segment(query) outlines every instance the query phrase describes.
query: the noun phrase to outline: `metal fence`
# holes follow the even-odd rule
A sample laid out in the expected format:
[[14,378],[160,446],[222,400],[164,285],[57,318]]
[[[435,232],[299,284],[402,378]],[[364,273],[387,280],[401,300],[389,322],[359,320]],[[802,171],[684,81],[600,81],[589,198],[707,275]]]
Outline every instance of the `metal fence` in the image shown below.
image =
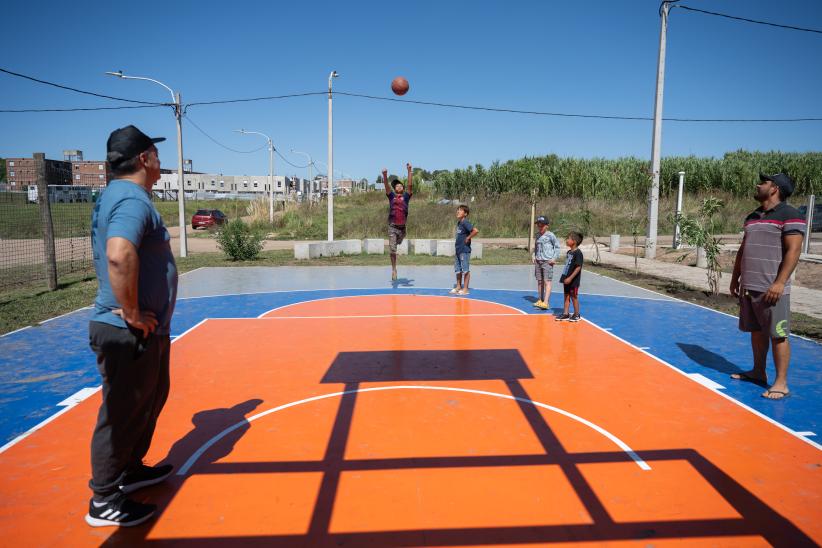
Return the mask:
[[[51,186],[46,194],[47,206],[38,202],[38,193],[34,190],[25,192],[15,191],[0,192],[0,290],[7,290],[22,286],[48,285],[50,268],[54,269],[57,280],[63,280],[72,275],[93,272],[91,241],[91,215],[94,202],[102,188],[85,187],[64,191],[65,187]],[[49,221],[52,227],[50,238],[47,227]]]

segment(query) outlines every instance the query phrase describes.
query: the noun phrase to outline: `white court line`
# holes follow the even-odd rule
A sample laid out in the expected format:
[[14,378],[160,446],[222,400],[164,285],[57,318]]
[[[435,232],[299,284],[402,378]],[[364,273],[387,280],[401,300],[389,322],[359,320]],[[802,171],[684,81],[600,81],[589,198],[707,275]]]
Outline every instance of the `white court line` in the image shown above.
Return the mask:
[[[351,295],[327,297],[296,302],[280,306],[267,311],[259,315],[256,319],[263,319],[264,316],[275,311],[308,303],[329,300],[366,297],[381,297],[390,296],[393,294],[373,294],[371,295]],[[468,300],[480,302],[484,302],[511,309],[522,315],[528,314],[524,311],[509,305],[488,300],[473,298],[467,299]],[[431,297],[440,298],[444,297],[450,299],[460,299],[464,297],[450,295],[415,295],[415,297]]]
[[394,390],[436,390],[469,393],[489,396],[531,404],[563,415],[589,427],[609,439],[630,457],[643,470],[648,471],[652,468],[633,451],[630,447],[617,437],[601,427],[579,416],[559,408],[524,398],[511,395],[473,389],[439,386],[404,385],[363,388],[316,396],[289,403],[258,413],[227,428],[213,437],[192,454],[178,471],[177,475],[184,476],[202,455],[212,446],[228,434],[237,429],[245,426],[258,419],[285,409],[316,401],[350,394]]
[[[754,409],[719,390],[711,390],[716,394],[741,407],[799,439],[822,451],[822,445],[816,443],[800,435],[795,431],[762,413]],[[662,359],[648,352],[641,349],[635,345],[609,331],[607,331],[588,319],[582,318],[585,321],[596,328],[657,361],[667,367],[702,386],[706,386],[693,378],[688,374]]]
[[815,436],[817,435],[813,432],[809,431],[805,431],[801,432],[797,432],[798,435],[805,436]]
[[707,387],[714,390],[719,390],[724,389],[726,387],[706,377],[699,373],[691,373],[687,375],[697,382]]
[[64,317],[73,314],[82,310],[90,309],[94,306],[92,305],[88,305],[90,306],[83,307],[67,313],[51,318],[39,322],[40,326],[47,323]]
[[94,388],[84,388],[80,390],[73,395],[58,404],[62,409],[8,442],[0,448],[0,454],[18,443],[57,418],[70,410],[78,404],[100,390],[103,386],[99,386]]
[[0,335],[0,337],[5,337],[31,328],[32,326],[29,325],[7,333]]

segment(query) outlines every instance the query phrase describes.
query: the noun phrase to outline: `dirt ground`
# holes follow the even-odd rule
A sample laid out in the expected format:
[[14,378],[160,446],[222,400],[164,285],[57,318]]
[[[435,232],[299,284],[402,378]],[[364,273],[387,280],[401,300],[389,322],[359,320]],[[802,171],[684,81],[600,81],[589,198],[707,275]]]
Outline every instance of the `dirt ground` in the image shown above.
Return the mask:
[[[794,284],[812,289],[822,290],[822,264],[808,261],[800,261],[795,274]],[[696,265],[696,249],[683,249],[677,250],[666,248],[657,254],[656,260],[664,262],[674,263],[679,262],[684,265],[691,266]],[[732,273],[733,267],[737,251],[723,251],[720,256],[720,263],[723,273]],[[618,253],[633,256],[633,247],[620,247]],[[642,257],[643,250],[639,249],[639,256]]]

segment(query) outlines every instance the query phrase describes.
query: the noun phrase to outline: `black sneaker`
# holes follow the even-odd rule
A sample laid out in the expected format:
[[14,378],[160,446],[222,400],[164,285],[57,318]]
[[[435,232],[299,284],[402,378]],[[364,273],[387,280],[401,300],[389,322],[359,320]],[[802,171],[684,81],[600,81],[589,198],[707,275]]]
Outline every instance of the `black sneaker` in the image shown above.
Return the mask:
[[555,321],[567,321],[571,318],[569,314],[565,313],[563,313],[556,317],[555,316]]
[[103,502],[96,502],[92,499],[89,504],[89,511],[84,520],[92,527],[118,526],[129,527],[138,525],[150,519],[155,514],[157,507],[152,504],[142,504],[129,499],[123,493],[118,493],[111,500]]
[[125,494],[131,493],[139,489],[153,485],[161,482],[170,476],[173,470],[173,466],[169,464],[153,467],[140,464],[140,469],[135,472],[127,473],[124,477],[119,489]]
[[580,321],[581,318],[579,314],[574,314],[567,320],[571,322],[576,322]]

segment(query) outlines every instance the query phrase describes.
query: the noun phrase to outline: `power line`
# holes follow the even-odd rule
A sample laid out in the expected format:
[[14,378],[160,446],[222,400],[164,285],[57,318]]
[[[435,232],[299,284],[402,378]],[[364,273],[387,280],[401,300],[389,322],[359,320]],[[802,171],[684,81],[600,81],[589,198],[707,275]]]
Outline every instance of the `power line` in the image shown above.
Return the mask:
[[306,92],[304,93],[289,94],[283,95],[251,98],[222,100],[207,101],[187,103],[185,106],[186,109],[193,106],[225,104],[246,102],[250,102],[282,99],[307,96],[322,95],[326,94],[328,92]]
[[[376,100],[450,108],[530,115],[595,119],[640,121],[653,121],[652,117],[583,114],[535,111],[501,108],[463,105],[393,98],[336,91],[334,94]],[[710,122],[719,123],[726,122],[739,123],[756,122],[760,123],[783,122],[797,122],[822,121],[822,117],[816,117],[756,119],[718,119],[686,118],[670,117],[662,120],[673,122]]]
[[201,128],[187,115],[185,115],[185,119],[194,127],[201,133],[213,142],[219,146],[223,148],[232,152],[244,154],[249,154],[260,151],[269,145],[265,144],[256,149],[245,151],[236,149],[229,147],[218,141]]
[[694,8],[688,6],[676,4],[678,5],[671,6],[691,11],[735,20],[757,24],[792,30],[822,34],[822,30],[780,24],[757,20],[736,16]]
[[148,105],[163,106],[171,104],[169,103],[163,103],[142,101],[122,98],[97,93],[83,90],[32,77],[2,68],[0,68],[0,72],[46,85],[82,94],[119,101]]
[[310,166],[311,165],[313,165],[313,161],[309,164],[303,166],[299,166],[294,164],[287,159],[286,157],[281,154],[279,150],[275,147],[275,151],[278,156],[286,163],[291,166],[298,169],[304,169]]
[[127,109],[139,109],[163,107],[170,106],[163,104],[156,104],[152,105],[141,105],[127,106],[105,107],[73,108],[55,108],[33,109],[4,109],[0,110],[0,113],[32,113],[55,112],[67,112],[90,111],[118,110]]

